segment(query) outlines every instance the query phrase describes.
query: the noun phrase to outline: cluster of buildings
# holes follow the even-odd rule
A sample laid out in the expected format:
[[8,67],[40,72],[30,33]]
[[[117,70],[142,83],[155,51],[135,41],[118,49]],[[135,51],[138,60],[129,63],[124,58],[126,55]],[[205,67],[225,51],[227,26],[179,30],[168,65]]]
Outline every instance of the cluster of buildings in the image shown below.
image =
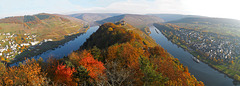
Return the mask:
[[37,41],[36,40],[37,35],[23,34],[23,36],[27,41],[28,39],[27,43],[26,41],[22,43],[17,43],[15,38],[14,40],[14,38],[18,36],[17,34],[5,33],[0,33],[0,36],[3,37],[0,42],[0,56],[5,57],[3,58],[14,59],[11,57],[15,57],[16,55],[21,53],[22,50],[23,52],[23,48],[21,47],[32,46],[37,45],[37,44],[41,42]]
[[172,33],[180,38],[180,40],[184,40],[184,41],[188,46],[189,44],[191,48],[202,52],[209,58],[211,59],[215,58],[216,59],[227,60],[231,59],[240,55],[240,39],[239,37],[235,37],[220,35],[213,33],[203,32],[186,29],[179,29],[177,30],[171,30]]

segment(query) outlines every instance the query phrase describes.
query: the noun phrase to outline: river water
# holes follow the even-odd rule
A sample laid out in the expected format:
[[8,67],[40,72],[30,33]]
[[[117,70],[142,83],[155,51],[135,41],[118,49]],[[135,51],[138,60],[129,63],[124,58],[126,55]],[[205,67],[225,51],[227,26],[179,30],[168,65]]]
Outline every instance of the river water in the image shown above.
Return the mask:
[[[68,42],[63,45],[59,46],[60,47],[53,49],[55,50],[49,50],[39,55],[32,57],[33,58],[38,59],[39,57],[43,58],[44,62],[45,61],[51,57],[57,58],[61,58],[68,55],[69,54],[74,51],[79,49],[82,44],[83,46],[83,44],[86,40],[86,39],[90,37],[90,35],[96,31],[99,27],[100,26],[92,26],[94,27],[90,27],[87,31],[87,32],[80,35],[76,38]],[[19,64],[17,63],[13,63],[15,64],[11,64],[10,66],[14,66]]]
[[[217,71],[210,67],[206,64],[202,62],[198,63],[196,63],[192,58],[191,59],[192,55],[183,49],[174,44],[165,37],[158,29],[153,26],[150,27],[151,32],[150,36],[154,39],[156,40],[156,42],[169,52],[172,55],[176,58],[178,58],[181,63],[189,68],[189,72],[195,76],[198,80],[203,81],[204,84],[208,86],[233,86],[233,79],[232,79]],[[42,57],[45,61],[50,57],[52,56],[56,58],[61,58],[67,55],[76,50],[85,42],[87,38],[89,38],[91,34],[95,32],[98,28],[100,26],[93,26],[95,27],[90,27],[87,32],[79,36],[73,40],[68,42],[63,45],[58,47],[53,50],[49,50],[45,52],[42,54],[36,56],[33,58],[37,58]],[[12,64],[11,66],[16,65],[19,63],[14,63],[16,64]],[[158,32],[158,33],[154,30],[156,29]]]
[[[234,86],[233,81],[234,80],[230,78],[225,75],[226,74],[221,73],[207,65],[208,64],[202,63],[204,62],[196,63],[194,60],[193,62],[192,55],[188,52],[183,49],[184,48],[179,47],[175,44],[174,44],[165,37],[156,27],[152,26],[150,28],[151,33],[150,35],[154,40],[155,38],[156,42],[169,52],[172,55],[176,58],[178,58],[181,63],[189,68],[189,72],[194,75],[197,79],[198,80],[202,81],[205,85],[210,86]],[[156,32],[155,30],[156,28]]]

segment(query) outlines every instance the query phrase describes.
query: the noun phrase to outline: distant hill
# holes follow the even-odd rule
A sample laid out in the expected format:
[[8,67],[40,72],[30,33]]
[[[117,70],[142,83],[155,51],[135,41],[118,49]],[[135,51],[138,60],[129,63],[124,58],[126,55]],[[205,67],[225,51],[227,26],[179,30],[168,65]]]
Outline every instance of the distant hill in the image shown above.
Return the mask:
[[91,25],[94,25],[95,23],[95,21],[104,20],[102,19],[108,18],[113,16],[122,15],[118,13],[80,13],[78,14],[73,14],[69,15],[69,16],[77,18],[82,20],[85,21]]
[[195,29],[195,30],[211,32],[220,34],[225,35],[239,36],[240,38],[240,21],[238,20],[222,18],[218,18],[204,17],[188,17],[190,18],[185,18],[174,21],[171,21],[167,23],[172,23],[180,26],[183,27],[190,29]]
[[3,33],[8,32],[18,34],[23,34],[25,33],[34,34],[38,35],[37,39],[39,40],[48,39],[59,40],[64,38],[64,35],[70,34],[74,32],[82,32],[86,31],[83,29],[79,29],[84,27],[84,21],[79,19],[63,15],[56,14],[52,14],[40,13],[42,14],[30,15],[21,16],[13,17],[9,17],[2,19],[0,19],[0,32]]
[[[87,32],[85,31],[89,28],[85,27],[85,22],[79,19],[68,16],[56,14],[51,14],[41,13],[41,14],[12,17],[8,17],[3,19],[0,19],[0,40],[6,40],[4,41],[0,41],[0,47],[3,48],[7,49],[7,53],[6,51],[0,52],[6,54],[5,57],[1,55],[3,59],[2,61],[11,62],[9,63],[14,63],[18,61],[22,61],[26,58],[32,57],[40,54],[47,51],[48,50],[55,48],[73,39],[82,33]],[[5,47],[6,46],[11,46],[11,48]]]
[[174,21],[170,21],[169,23],[201,23],[205,24],[203,23],[208,24],[235,24],[239,25],[240,23],[240,21],[238,20],[230,19],[222,18],[218,18],[204,17],[187,17],[189,18],[185,18]]
[[144,15],[128,14],[123,14],[125,15],[120,15],[111,17],[98,21],[97,22],[97,23],[102,24],[106,23],[107,22],[113,22],[113,23],[123,20],[127,23],[128,23],[134,26],[135,27],[139,28],[143,28],[147,26],[148,25],[150,25],[154,23],[159,23],[164,22],[164,20],[158,17],[149,15]]
[[193,15],[189,15],[175,14],[147,14],[150,15],[156,16],[161,18],[166,22],[178,20],[183,18],[192,17],[202,17],[200,16]]

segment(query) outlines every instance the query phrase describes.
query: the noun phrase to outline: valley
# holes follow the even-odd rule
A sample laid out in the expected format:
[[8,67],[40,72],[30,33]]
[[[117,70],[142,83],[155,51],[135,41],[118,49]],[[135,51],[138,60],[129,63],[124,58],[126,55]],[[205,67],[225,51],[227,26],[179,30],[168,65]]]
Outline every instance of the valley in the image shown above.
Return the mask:
[[174,43],[188,51],[193,55],[204,62],[208,64],[215,69],[222,72],[226,74],[230,77],[236,79],[234,80],[238,80],[238,65],[234,63],[238,63],[239,55],[238,49],[239,49],[238,44],[239,38],[237,37],[228,36],[224,35],[218,35],[214,33],[200,32],[178,27],[174,25],[168,24],[154,24],[166,37]]
[[88,28],[89,27],[84,27],[86,26],[82,20],[62,15],[41,13],[41,14],[21,16],[13,17],[9,17],[2,19],[0,19],[0,35],[1,33],[0,37],[2,38],[0,44],[0,49],[1,61],[2,61],[6,63],[15,63],[13,62],[21,61],[25,59],[42,53],[50,49],[56,48],[57,47],[71,40],[82,33],[86,32]]
[[[194,54],[193,54],[184,48],[175,43],[170,40],[159,30],[155,26],[151,26],[150,28],[152,33],[149,35],[154,39],[155,39],[158,44],[165,49],[173,56],[176,58],[180,59],[179,60],[183,65],[188,67],[190,73],[193,74],[196,79],[201,81],[207,86],[233,86],[233,85],[237,86],[239,85],[237,81],[233,80],[233,79],[228,77],[224,74],[223,73],[216,70],[207,64],[201,61],[198,63],[195,61],[193,59]],[[157,30],[158,32],[158,33],[156,32]]]
[[[117,64],[125,58],[127,63],[125,64],[121,64],[121,66],[127,66],[132,68],[131,65],[135,65],[137,69],[126,71],[124,72],[133,72],[146,73],[150,70],[154,74],[161,74],[156,76],[163,78],[154,80],[161,80],[156,82],[149,81],[143,82],[145,81],[130,82],[137,85],[137,83],[146,84],[161,84],[170,85],[189,84],[206,85],[215,86],[238,85],[236,80],[240,80],[239,77],[238,61],[239,55],[239,37],[233,30],[239,27],[237,26],[230,30],[230,34],[214,28],[216,24],[221,26],[225,24],[225,28],[233,27],[235,25],[231,23],[219,22],[201,16],[183,15],[172,15],[166,16],[167,14],[162,15],[154,14],[145,15],[129,14],[103,14],[91,13],[73,14],[68,16],[56,14],[46,14],[44,13],[31,16],[15,17],[11,17],[0,20],[0,26],[3,33],[0,33],[1,40],[0,42],[2,47],[1,50],[2,54],[1,61],[13,67],[17,66],[29,61],[29,58],[37,60],[33,63],[39,64],[41,68],[46,69],[46,65],[41,64],[46,64],[58,66],[66,66],[71,67],[74,71],[76,68],[82,68],[83,64],[79,64],[75,60],[80,61],[86,57],[94,57],[89,59],[96,60],[104,63],[104,67],[111,67],[107,64],[114,64],[110,62],[113,61]],[[148,63],[146,64],[156,64],[157,57],[159,62],[168,60],[170,63],[161,63],[157,67],[161,66],[164,69],[153,69],[153,70],[141,69],[146,71],[139,71],[139,62],[136,57],[139,59],[145,59]],[[164,71],[165,65],[164,64],[172,65],[168,67],[177,67],[171,64],[178,65],[179,69]],[[95,84],[99,82],[93,82],[90,80],[95,80],[100,78],[90,79],[81,79],[85,82],[77,83],[80,84],[86,83],[91,84]],[[54,73],[44,70],[43,73],[51,73],[45,77],[50,77],[55,83]],[[196,57],[207,64],[201,62],[197,63],[192,60],[192,56]],[[77,82],[75,81],[63,81],[57,84],[69,84]],[[169,76],[177,71],[184,76]],[[50,60],[62,63],[64,65],[58,65],[55,63],[49,63]],[[144,79],[145,76],[137,75],[136,79]],[[188,80],[192,82],[179,81],[175,78]],[[134,48],[131,53],[125,46]],[[217,71],[221,71],[232,78],[225,77],[225,75]],[[218,78],[223,83],[217,83],[216,78]],[[160,48],[159,54],[155,54],[156,52]],[[179,49],[176,45],[183,47]],[[166,59],[160,58],[159,57],[166,57]],[[122,55],[130,57],[129,59]],[[113,70],[104,70],[108,72]],[[189,18],[191,20],[183,20]],[[147,61],[145,57],[149,57]],[[153,65],[149,65],[151,69]],[[106,83],[104,80],[100,82]],[[110,59],[109,55],[113,56]],[[149,75],[149,78],[154,76]],[[24,20],[25,17],[29,19]],[[90,77],[94,78],[91,74]],[[162,18],[156,16],[162,16]],[[193,17],[196,17],[196,21]],[[109,75],[108,78],[112,78]],[[209,80],[210,77],[213,80]],[[159,47],[155,46],[162,45]],[[97,75],[103,77],[105,76]]]
[[236,11],[240,9],[239,0],[1,0],[0,7],[0,86],[240,86],[240,12]]

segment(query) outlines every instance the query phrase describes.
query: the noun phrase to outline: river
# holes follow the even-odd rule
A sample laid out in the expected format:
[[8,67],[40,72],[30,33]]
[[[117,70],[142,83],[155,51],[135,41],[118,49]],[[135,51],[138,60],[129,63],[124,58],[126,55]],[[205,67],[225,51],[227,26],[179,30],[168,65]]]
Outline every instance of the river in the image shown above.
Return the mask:
[[[80,35],[76,38],[68,42],[63,45],[61,45],[53,50],[49,50],[39,55],[32,57],[33,58],[38,59],[39,57],[43,58],[44,62],[45,61],[51,57],[57,58],[61,58],[68,55],[69,54],[74,51],[79,49],[82,44],[83,46],[83,44],[86,40],[86,39],[90,37],[90,35],[96,31],[99,27],[100,26],[92,26],[94,27],[90,27],[87,31],[87,32]],[[14,66],[19,64],[17,63],[13,63],[15,64],[11,64],[10,66]]]
[[[190,73],[194,75],[197,79],[198,80],[202,81],[205,85],[210,86],[234,86],[233,82],[234,80],[226,76],[225,74],[221,73],[207,65],[208,64],[202,63],[204,62],[197,63],[190,57],[194,56],[192,55],[188,52],[183,49],[184,48],[179,47],[175,44],[174,44],[163,35],[156,27],[152,26],[150,28],[151,33],[150,35],[153,39],[157,40],[155,41],[170,53],[170,54],[176,58],[180,59],[179,60],[183,65],[188,67]],[[157,31],[158,31],[158,33],[156,32]],[[156,31],[155,30],[156,29]]]

